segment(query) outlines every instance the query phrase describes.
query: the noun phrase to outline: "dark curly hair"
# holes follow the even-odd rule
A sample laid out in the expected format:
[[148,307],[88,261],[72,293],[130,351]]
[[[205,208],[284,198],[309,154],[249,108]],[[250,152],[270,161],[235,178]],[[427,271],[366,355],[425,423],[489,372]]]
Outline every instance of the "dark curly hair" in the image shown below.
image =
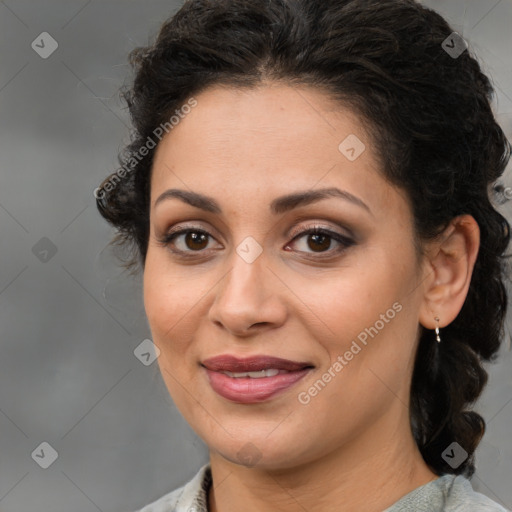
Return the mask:
[[[420,243],[436,236],[459,214],[472,214],[481,230],[481,244],[467,297],[458,317],[443,330],[443,343],[433,343],[432,331],[422,327],[412,380],[410,404],[411,429],[425,462],[437,473],[455,473],[470,477],[474,472],[474,452],[486,429],[482,416],[466,409],[477,400],[488,379],[481,362],[495,360],[503,334],[507,302],[504,253],[510,238],[510,225],[491,203],[490,186],[501,176],[511,155],[511,146],[497,122],[490,107],[495,90],[468,48],[459,55],[449,54],[443,42],[450,36],[448,47],[464,42],[440,15],[412,0],[189,0],[163,24],[154,44],[131,51],[129,61],[136,73],[133,86],[121,89],[135,128],[130,142],[118,156],[122,169],[105,179],[95,193],[100,214],[118,230],[112,243],[132,249],[125,266],[131,270],[140,264],[144,268],[149,236],[149,189],[154,148],[146,150],[157,131],[192,96],[215,84],[238,88],[255,87],[271,81],[317,87],[365,120],[385,178],[406,192],[413,209],[416,236]],[[455,440],[470,454],[461,465],[454,469],[442,458],[442,452]]]

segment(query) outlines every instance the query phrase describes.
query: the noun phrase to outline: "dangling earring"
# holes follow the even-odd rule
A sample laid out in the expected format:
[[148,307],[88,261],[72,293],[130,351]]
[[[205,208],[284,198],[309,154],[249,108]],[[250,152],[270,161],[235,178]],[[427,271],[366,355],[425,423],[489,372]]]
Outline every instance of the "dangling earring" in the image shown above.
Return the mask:
[[439,344],[441,341],[440,337],[439,324],[439,318],[437,317],[435,317],[435,319],[438,324],[435,328],[436,340]]

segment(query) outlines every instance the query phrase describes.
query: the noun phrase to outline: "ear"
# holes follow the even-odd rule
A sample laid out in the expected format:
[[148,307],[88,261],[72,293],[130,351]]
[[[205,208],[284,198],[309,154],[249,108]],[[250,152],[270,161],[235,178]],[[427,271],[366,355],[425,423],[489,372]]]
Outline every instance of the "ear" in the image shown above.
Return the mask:
[[438,325],[434,317],[439,317],[439,327],[443,327],[449,324],[455,319],[462,308],[467,295],[480,243],[480,230],[478,224],[471,215],[462,215],[453,219],[441,235],[434,241],[428,243],[424,265],[424,293],[420,311],[419,321],[426,328],[433,329]]

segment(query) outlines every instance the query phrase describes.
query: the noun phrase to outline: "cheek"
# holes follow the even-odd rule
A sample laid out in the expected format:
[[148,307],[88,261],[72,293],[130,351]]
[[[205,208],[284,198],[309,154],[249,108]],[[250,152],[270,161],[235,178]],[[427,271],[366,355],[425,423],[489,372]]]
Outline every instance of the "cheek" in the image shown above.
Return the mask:
[[[398,262],[391,250],[365,258],[360,258],[356,265],[350,265],[331,279],[327,279],[322,285],[309,290],[307,296],[309,309],[314,312],[311,325],[319,325],[312,336],[322,344],[331,362],[331,372],[344,377],[335,380],[356,396],[360,396],[361,388],[378,390],[383,387],[374,374],[380,375],[394,389],[399,388],[410,366],[417,326],[418,295],[410,292],[415,278],[414,256]],[[332,366],[339,356],[343,357],[342,370],[336,371]],[[303,287],[308,284],[303,280]]]
[[144,306],[146,314],[153,337],[153,341],[160,349],[164,353],[178,348],[175,343],[168,343],[172,340],[180,338],[176,336],[186,318],[186,313],[190,308],[187,304],[195,298],[190,291],[190,287],[176,278],[166,269],[164,264],[148,252],[143,282]]
[[311,280],[305,279],[300,281],[301,290],[300,294],[320,322],[330,334],[344,340],[356,336],[363,330],[380,320],[380,315],[391,309],[387,318],[393,318],[395,312],[392,308],[394,303],[401,300],[408,276],[408,270],[402,268],[398,270],[390,260],[389,255],[380,255],[380,257],[360,259],[358,263],[342,269],[331,277],[326,275],[313,286]]
[[163,379],[169,392],[178,408],[185,411],[189,409],[190,397],[185,390],[191,388],[190,365],[183,364],[191,346],[191,341],[193,334],[193,312],[192,305],[198,302],[197,293],[193,293],[194,286],[189,286],[181,279],[173,277],[169,272],[163,270],[166,264],[161,265],[148,253],[144,275],[144,305],[153,341],[160,351],[157,361]]
[[165,251],[157,250],[148,250],[143,282],[144,306],[150,326],[156,333],[161,334],[172,329],[169,334],[174,331],[174,326],[190,307],[189,303],[198,300],[197,286],[192,285],[190,278],[183,277],[187,272],[178,273],[175,268],[170,268],[168,262],[160,253]]

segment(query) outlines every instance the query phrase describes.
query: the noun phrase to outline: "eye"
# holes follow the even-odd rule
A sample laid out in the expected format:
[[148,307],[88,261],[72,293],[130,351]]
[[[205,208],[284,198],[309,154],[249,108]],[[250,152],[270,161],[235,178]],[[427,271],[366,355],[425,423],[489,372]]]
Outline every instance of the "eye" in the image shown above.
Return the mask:
[[[286,249],[293,245],[301,245],[295,241],[305,239],[302,243],[302,248],[298,252],[313,254],[320,254],[318,258],[335,256],[339,254],[356,243],[346,235],[315,225],[300,232],[293,237],[292,241],[285,246]],[[158,239],[158,243],[162,246],[168,248],[172,252],[180,256],[187,257],[193,257],[198,256],[212,248],[208,247],[210,239],[214,239],[212,235],[206,231],[202,229],[194,227],[188,227],[165,234],[163,237]],[[337,248],[331,249],[333,240],[337,244]],[[326,257],[321,255],[326,253]]]
[[[292,242],[305,238],[304,242],[301,246],[305,249],[311,249],[312,253],[326,253],[330,256],[335,255],[340,253],[349,247],[355,244],[353,240],[346,236],[336,232],[317,226],[313,226],[301,232],[293,238]],[[337,248],[331,250],[332,241],[334,240],[338,246]],[[304,250],[300,250],[298,251],[307,253],[310,251]],[[289,243],[286,247],[290,247]]]
[[159,244],[165,247],[169,247],[172,252],[182,254],[192,252],[201,252],[208,247],[209,238],[213,238],[209,233],[201,229],[195,228],[186,228],[166,234],[158,240]]

